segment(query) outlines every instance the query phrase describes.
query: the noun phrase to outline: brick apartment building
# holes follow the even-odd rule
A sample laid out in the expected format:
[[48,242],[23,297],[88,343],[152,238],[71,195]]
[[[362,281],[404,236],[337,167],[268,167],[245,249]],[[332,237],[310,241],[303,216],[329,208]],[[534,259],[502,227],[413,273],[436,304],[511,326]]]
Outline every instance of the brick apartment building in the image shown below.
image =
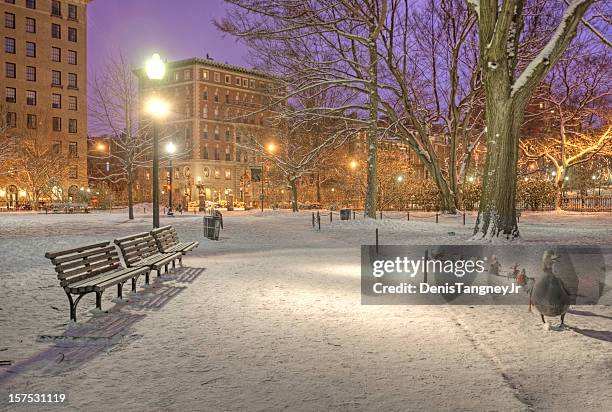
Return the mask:
[[[3,43],[3,58],[1,80],[3,116],[6,116],[7,135],[17,139],[22,138],[32,139],[41,148],[51,148],[52,153],[66,159],[65,171],[60,175],[62,195],[74,193],[87,184],[87,109],[86,34],[87,6],[90,0],[3,0],[0,4],[0,11],[3,21],[0,25],[0,38]],[[0,174],[0,207],[13,208],[30,201],[29,188],[9,174]]]
[[[173,162],[174,181],[173,196],[175,204],[198,200],[224,201],[230,198],[237,202],[245,202],[248,206],[259,199],[257,195],[259,183],[250,183],[250,168],[260,166],[261,160],[239,146],[252,136],[265,140],[274,140],[274,131],[268,123],[269,113],[259,110],[267,104],[274,79],[265,73],[217,62],[209,58],[193,58],[168,63],[165,79],[155,90],[143,71],[138,71],[141,101],[146,101],[154,92],[169,102],[171,114],[164,122],[159,151],[163,156],[166,142],[172,140],[179,150]],[[168,175],[167,162],[161,162],[160,185],[167,190]],[[141,187],[150,187],[151,183],[139,182]],[[150,179],[150,174],[146,171],[143,176]]]

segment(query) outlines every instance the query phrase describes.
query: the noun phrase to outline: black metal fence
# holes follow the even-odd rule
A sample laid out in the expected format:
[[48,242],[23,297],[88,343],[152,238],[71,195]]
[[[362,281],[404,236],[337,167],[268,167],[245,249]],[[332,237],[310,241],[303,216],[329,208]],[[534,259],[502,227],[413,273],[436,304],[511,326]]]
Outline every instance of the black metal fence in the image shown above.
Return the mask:
[[[612,212],[612,195],[606,195],[602,196],[579,196],[563,197],[561,209],[568,211],[591,212]],[[527,201],[516,202],[516,208],[521,210],[540,211],[548,211],[555,210],[555,205],[551,203],[535,203]],[[409,202],[397,210],[423,211],[430,212],[440,211],[439,206],[429,203],[421,204],[418,202]],[[478,202],[471,204],[463,204],[462,210],[474,211],[478,209]]]

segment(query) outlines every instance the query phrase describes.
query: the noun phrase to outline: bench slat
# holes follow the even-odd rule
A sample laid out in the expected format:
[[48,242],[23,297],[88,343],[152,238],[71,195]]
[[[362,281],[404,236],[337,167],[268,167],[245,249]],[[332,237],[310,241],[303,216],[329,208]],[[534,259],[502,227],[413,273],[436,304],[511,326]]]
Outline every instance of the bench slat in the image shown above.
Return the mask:
[[92,249],[100,248],[106,246],[107,246],[111,243],[107,241],[106,242],[102,242],[94,244],[88,245],[83,246],[67,250],[56,252],[49,252],[45,253],[45,257],[49,259],[54,259],[58,257],[76,253],[80,253]]
[[74,261],[64,263],[60,264],[56,264],[55,269],[58,273],[64,272],[70,269],[81,267],[85,268],[91,265],[104,261],[112,261],[114,260],[119,261],[119,257],[116,251],[111,252],[104,252],[100,254],[94,255],[81,259]]

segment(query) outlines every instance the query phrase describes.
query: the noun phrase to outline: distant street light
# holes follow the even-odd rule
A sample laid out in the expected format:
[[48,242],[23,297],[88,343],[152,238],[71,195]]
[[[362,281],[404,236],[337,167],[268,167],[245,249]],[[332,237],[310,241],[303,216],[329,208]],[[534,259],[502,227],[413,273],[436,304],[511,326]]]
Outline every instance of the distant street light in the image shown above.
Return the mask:
[[396,179],[398,183],[399,183],[403,182],[404,178],[402,175],[398,175]]
[[167,214],[171,217],[173,214],[173,190],[174,192],[173,183],[173,166],[172,162],[173,160],[173,156],[176,151],[176,147],[173,142],[167,142],[165,149],[167,154],[169,158],[169,165],[170,175],[168,193],[169,191],[169,208]]
[[356,160],[351,160],[349,164],[349,167],[353,170],[355,170],[357,168],[358,164]]
[[[160,193],[159,182],[159,131],[158,122],[168,114],[168,104],[158,97],[153,97],[147,103],[146,107],[147,111],[153,118],[153,177],[152,181],[153,187],[153,228],[159,228],[159,197]],[[154,54],[151,59],[146,62],[145,69],[147,76],[153,83],[155,89],[163,79],[165,75],[165,65],[159,54]]]

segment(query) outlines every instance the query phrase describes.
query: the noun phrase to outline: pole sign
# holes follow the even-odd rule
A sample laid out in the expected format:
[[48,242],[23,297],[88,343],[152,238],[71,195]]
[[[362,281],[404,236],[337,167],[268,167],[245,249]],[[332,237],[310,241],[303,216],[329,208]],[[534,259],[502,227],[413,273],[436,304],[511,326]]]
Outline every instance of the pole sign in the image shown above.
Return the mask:
[[262,175],[262,170],[261,166],[254,166],[256,167],[251,167],[251,181],[255,182],[259,182],[263,179],[261,179]]

